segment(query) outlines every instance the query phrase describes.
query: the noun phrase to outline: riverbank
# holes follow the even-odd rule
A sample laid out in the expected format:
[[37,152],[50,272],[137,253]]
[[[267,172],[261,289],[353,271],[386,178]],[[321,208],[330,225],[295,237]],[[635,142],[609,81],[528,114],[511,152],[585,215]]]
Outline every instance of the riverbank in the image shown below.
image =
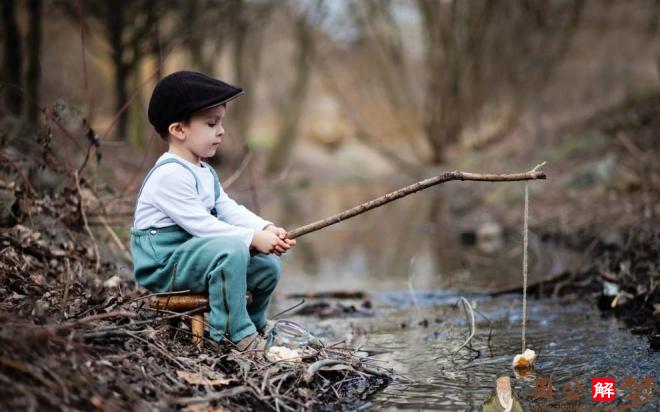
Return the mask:
[[41,192],[24,180],[17,183],[10,178],[15,173],[25,177],[17,164],[14,169],[2,170],[0,180],[0,327],[0,410],[184,410],[190,412],[213,410],[330,410],[354,407],[363,403],[363,399],[391,381],[393,377],[390,369],[371,362],[368,357],[357,356],[355,350],[340,343],[330,346],[318,345],[308,348],[297,362],[271,362],[258,352],[242,354],[232,350],[232,344],[205,339],[201,347],[193,345],[188,314],[151,309],[149,304],[150,294],[137,286],[133,279],[120,275],[132,269],[119,259],[108,259],[110,249],[118,246],[111,235],[105,239],[97,236],[90,229],[90,215],[99,220],[104,217],[95,183],[66,174],[72,167],[48,170],[65,183],[59,188]]
[[[113,264],[104,262],[97,269],[88,239],[71,229],[68,234],[76,238],[62,243],[57,240],[63,226],[53,221],[51,227],[19,226],[0,229],[0,360],[0,404],[4,410],[137,410],[168,410],[205,411],[211,408],[228,408],[232,410],[279,409],[329,410],[362,404],[364,398],[392,380],[392,371],[355,354],[355,350],[344,345],[316,346],[305,351],[300,362],[269,362],[260,352],[241,354],[232,350],[229,343],[219,344],[206,338],[201,348],[193,344],[187,314],[151,309],[148,304],[150,296],[133,281],[120,278]],[[40,213],[53,212],[42,199]]]
[[[532,285],[531,292],[548,296],[575,296],[580,299],[588,299],[598,305],[604,312],[620,316],[630,327],[632,333],[648,335],[651,348],[658,350],[660,343],[660,230],[660,138],[660,95],[653,94],[630,99],[580,122],[557,129],[552,145],[538,146],[534,152],[529,152],[531,166],[545,160],[549,163],[542,169],[548,173],[548,181],[530,185],[531,230],[546,247],[559,247],[575,251],[579,256],[577,263],[559,273],[545,273]],[[520,230],[520,193],[502,187],[482,199],[489,214],[497,216],[510,231]],[[510,142],[496,150],[501,157],[491,154],[482,164],[501,160]]]

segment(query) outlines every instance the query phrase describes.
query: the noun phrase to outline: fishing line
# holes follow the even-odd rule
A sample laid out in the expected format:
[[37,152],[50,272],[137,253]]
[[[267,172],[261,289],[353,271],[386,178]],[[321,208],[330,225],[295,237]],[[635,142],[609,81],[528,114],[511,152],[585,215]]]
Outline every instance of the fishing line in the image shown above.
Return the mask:
[[[527,298],[528,276],[528,231],[529,209],[529,185],[528,181],[525,181],[524,200],[524,213],[523,236],[523,297],[522,320],[522,353],[524,353],[526,348],[526,332],[527,310]],[[535,171],[547,163],[544,161],[531,170]]]
[[527,296],[528,274],[528,225],[529,203],[529,184],[525,181],[524,202],[524,214],[523,237],[523,297],[522,320],[522,352],[524,352],[526,348],[526,331],[527,309]]

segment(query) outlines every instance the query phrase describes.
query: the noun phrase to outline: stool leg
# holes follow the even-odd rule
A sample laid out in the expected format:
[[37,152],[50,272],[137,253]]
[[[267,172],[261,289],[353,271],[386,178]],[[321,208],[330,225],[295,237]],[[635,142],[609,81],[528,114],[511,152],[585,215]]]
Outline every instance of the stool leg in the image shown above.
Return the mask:
[[201,345],[203,341],[204,329],[204,314],[205,313],[202,312],[191,315],[191,328],[193,337],[192,338],[192,342],[197,345]]

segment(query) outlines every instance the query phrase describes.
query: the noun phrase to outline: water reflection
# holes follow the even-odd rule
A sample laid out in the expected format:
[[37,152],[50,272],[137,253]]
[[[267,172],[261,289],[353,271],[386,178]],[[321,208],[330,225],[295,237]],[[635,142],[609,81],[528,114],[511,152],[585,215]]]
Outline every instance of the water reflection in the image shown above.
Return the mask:
[[[421,290],[449,290],[472,291],[500,290],[519,285],[521,273],[521,234],[519,229],[507,231],[495,216],[467,214],[464,208],[455,208],[455,200],[446,201],[439,190],[430,189],[399,200],[346,221],[300,238],[297,246],[283,259],[284,277],[278,291],[285,293],[343,288],[376,291],[390,291],[408,288],[410,279],[414,279],[414,288]],[[335,214],[393,189],[393,184],[379,184],[371,182],[365,185],[316,186],[297,190],[289,189],[276,192],[277,202],[269,201],[262,214],[290,229]],[[532,231],[530,235],[530,281],[566,270],[574,258],[567,252],[542,244]]]

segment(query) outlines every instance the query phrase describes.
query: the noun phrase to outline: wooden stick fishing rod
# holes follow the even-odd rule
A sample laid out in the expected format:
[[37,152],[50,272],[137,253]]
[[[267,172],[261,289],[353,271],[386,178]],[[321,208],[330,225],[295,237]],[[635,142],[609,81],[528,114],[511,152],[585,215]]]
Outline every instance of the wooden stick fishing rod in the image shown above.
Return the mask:
[[382,196],[366,202],[337,214],[329,217],[297,228],[287,233],[288,239],[294,239],[304,235],[321,229],[348,219],[408,195],[425,189],[429,187],[444,183],[452,180],[471,181],[504,182],[542,179],[546,179],[546,173],[536,170],[540,165],[531,170],[523,173],[505,174],[480,174],[457,171],[449,172],[427,179],[418,182],[394,191]]

